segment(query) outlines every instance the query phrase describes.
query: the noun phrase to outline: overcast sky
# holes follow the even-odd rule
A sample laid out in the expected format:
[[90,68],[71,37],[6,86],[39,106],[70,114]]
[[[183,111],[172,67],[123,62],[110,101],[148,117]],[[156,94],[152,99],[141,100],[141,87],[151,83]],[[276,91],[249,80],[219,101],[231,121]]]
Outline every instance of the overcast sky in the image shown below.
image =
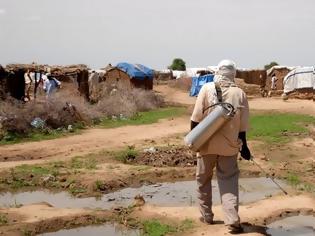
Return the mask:
[[258,68],[274,60],[285,65],[315,65],[315,0],[153,0],[0,0],[0,65],[14,62],[27,63],[34,61],[41,63],[56,64],[66,64],[83,63],[95,68],[101,67],[109,63],[115,64],[121,61],[144,64],[160,70],[168,66],[176,56],[184,59],[189,67],[200,67],[217,64],[220,59],[231,58],[241,67]]

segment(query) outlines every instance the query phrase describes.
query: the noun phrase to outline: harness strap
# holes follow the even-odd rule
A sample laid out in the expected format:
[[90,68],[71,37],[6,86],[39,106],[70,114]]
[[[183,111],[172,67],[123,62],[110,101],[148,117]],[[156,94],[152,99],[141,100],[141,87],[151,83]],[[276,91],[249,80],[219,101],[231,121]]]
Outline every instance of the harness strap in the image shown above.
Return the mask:
[[217,95],[218,101],[218,102],[222,103],[220,102],[223,102],[222,93],[222,91],[219,83],[215,82],[215,87]]

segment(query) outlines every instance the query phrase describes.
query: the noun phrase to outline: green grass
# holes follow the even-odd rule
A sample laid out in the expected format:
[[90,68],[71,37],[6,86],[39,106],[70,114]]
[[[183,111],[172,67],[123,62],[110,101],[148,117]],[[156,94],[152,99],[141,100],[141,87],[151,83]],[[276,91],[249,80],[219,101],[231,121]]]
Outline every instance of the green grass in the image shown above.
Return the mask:
[[303,182],[298,175],[299,174],[289,172],[285,178],[289,185],[293,186],[295,188],[300,191],[303,191],[311,193],[315,193],[315,185],[314,185],[310,183]]
[[152,219],[154,220],[148,220],[143,222],[143,236],[163,236],[170,233],[174,233],[178,231],[177,230],[176,227],[175,227],[165,224],[160,223],[158,220]]
[[14,173],[18,175],[21,174],[31,174],[35,176],[41,176],[50,175],[57,176],[59,173],[59,167],[58,167],[53,164],[49,165],[47,165],[43,167],[42,166],[34,165],[21,165],[14,168]]
[[99,126],[106,128],[112,128],[129,125],[138,125],[149,124],[158,122],[158,120],[167,118],[172,117],[177,117],[182,115],[186,112],[184,107],[167,107],[165,108],[160,108],[155,110],[144,112],[140,112],[136,115],[128,119],[122,120],[103,119],[100,123]]
[[134,159],[139,155],[138,151],[133,148],[135,147],[129,146],[125,149],[114,153],[114,158],[119,161],[125,163],[127,163],[129,159]]
[[285,143],[290,141],[293,135],[297,133],[302,134],[307,134],[309,131],[306,125],[315,125],[315,117],[310,116],[306,115],[290,114],[274,113],[276,114],[255,114],[251,116],[250,121],[250,130],[248,134],[249,139],[261,140],[270,143]]
[[75,134],[80,134],[82,130],[78,129],[74,129],[73,131],[59,130],[51,130],[47,132],[34,131],[26,135],[21,135],[13,133],[8,133],[4,138],[0,140],[0,145],[4,145],[13,144],[24,142],[34,142],[38,141],[55,139]]
[[301,182],[299,178],[296,174],[290,173],[286,176],[286,179],[287,181],[290,185],[295,186],[296,186],[300,184]]
[[143,222],[142,221],[143,228],[142,235],[145,236],[161,236],[168,235],[174,233],[186,232],[194,227],[194,223],[191,219],[186,219],[176,226],[167,224],[164,224],[160,222],[156,219],[150,219],[152,220],[147,220]]
[[[172,117],[176,117],[180,116],[184,114],[186,109],[183,107],[167,107],[163,108],[157,108],[159,109],[143,112],[139,112],[134,116],[128,119],[122,120],[121,119],[115,120],[105,118],[100,121],[96,126],[103,128],[112,128],[124,126],[129,125],[138,125],[155,123],[162,119]],[[13,133],[8,133],[5,137],[0,140],[0,145],[17,144],[15,143],[38,141],[45,140],[49,140],[63,137],[75,134],[80,134],[81,130],[85,128],[82,124],[73,125],[73,130],[69,131],[65,130],[54,130],[34,131],[26,135],[20,135]]]
[[31,187],[38,186],[41,181],[42,176],[43,177],[47,177],[51,175],[51,176],[55,177],[59,175],[59,167],[58,167],[53,164],[49,164],[44,166],[34,165],[21,165],[11,169],[10,171],[10,175],[5,179],[3,179],[0,183],[9,185],[11,189],[19,189],[25,187]]
[[97,169],[97,160],[94,158],[88,158],[90,157],[84,158],[78,157],[74,157],[71,159],[70,166],[73,169],[83,169],[92,170]]

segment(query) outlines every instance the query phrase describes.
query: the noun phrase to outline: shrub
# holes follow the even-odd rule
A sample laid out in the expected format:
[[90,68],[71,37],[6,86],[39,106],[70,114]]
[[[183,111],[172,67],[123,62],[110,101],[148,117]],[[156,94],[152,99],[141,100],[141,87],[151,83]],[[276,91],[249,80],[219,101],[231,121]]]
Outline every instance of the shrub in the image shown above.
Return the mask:
[[[140,89],[127,89],[120,85],[114,92],[108,87],[102,88],[102,94],[100,94],[98,102],[93,104],[88,103],[84,98],[80,96],[76,90],[70,89],[62,89],[47,99],[45,96],[38,96],[37,99],[26,103],[10,98],[1,102],[0,111],[0,140],[4,137],[13,137],[18,134],[24,136],[33,131],[31,123],[35,118],[39,118],[45,122],[45,128],[44,132],[49,133],[49,129],[67,128],[70,124],[74,127],[83,127],[87,125],[92,124],[94,120],[98,120],[104,117],[111,118],[114,116],[133,117],[138,111],[145,111],[163,106],[163,99],[152,91],[147,91]],[[11,135],[4,135],[8,133]]]

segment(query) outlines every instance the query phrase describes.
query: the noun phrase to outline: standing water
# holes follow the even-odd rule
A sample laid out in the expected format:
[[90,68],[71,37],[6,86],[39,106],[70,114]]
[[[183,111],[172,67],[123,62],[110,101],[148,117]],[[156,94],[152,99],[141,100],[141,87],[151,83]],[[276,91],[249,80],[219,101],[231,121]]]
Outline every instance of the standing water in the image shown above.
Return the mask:
[[[142,195],[147,203],[162,206],[189,206],[197,204],[197,197],[196,193],[197,185],[195,181],[182,181],[184,182],[164,183],[152,185],[145,185],[139,188],[127,188],[111,193],[103,195],[101,198],[97,199],[92,197],[86,198],[74,198],[66,192],[54,193],[46,191],[41,191],[14,193],[6,193],[0,194],[0,206],[13,206],[17,204],[22,204],[24,205],[42,202],[46,202],[55,207],[62,208],[96,208],[109,209],[116,206],[127,206],[131,204],[135,196],[139,194]],[[280,191],[269,179],[261,177],[262,178],[244,178],[240,179],[240,203],[244,204],[264,199],[268,196],[281,193]],[[219,192],[216,180],[212,182],[213,196],[213,204],[220,204]]]
[[315,217],[313,216],[292,216],[294,217],[289,217],[272,223],[268,225],[267,234],[273,236],[315,236]]
[[119,226],[110,224],[105,224],[107,225],[95,226],[81,227],[73,229],[65,230],[61,230],[57,232],[48,233],[40,234],[42,236],[85,236],[89,235],[94,236],[136,236],[140,235],[140,234],[139,230],[132,230],[123,228]]

